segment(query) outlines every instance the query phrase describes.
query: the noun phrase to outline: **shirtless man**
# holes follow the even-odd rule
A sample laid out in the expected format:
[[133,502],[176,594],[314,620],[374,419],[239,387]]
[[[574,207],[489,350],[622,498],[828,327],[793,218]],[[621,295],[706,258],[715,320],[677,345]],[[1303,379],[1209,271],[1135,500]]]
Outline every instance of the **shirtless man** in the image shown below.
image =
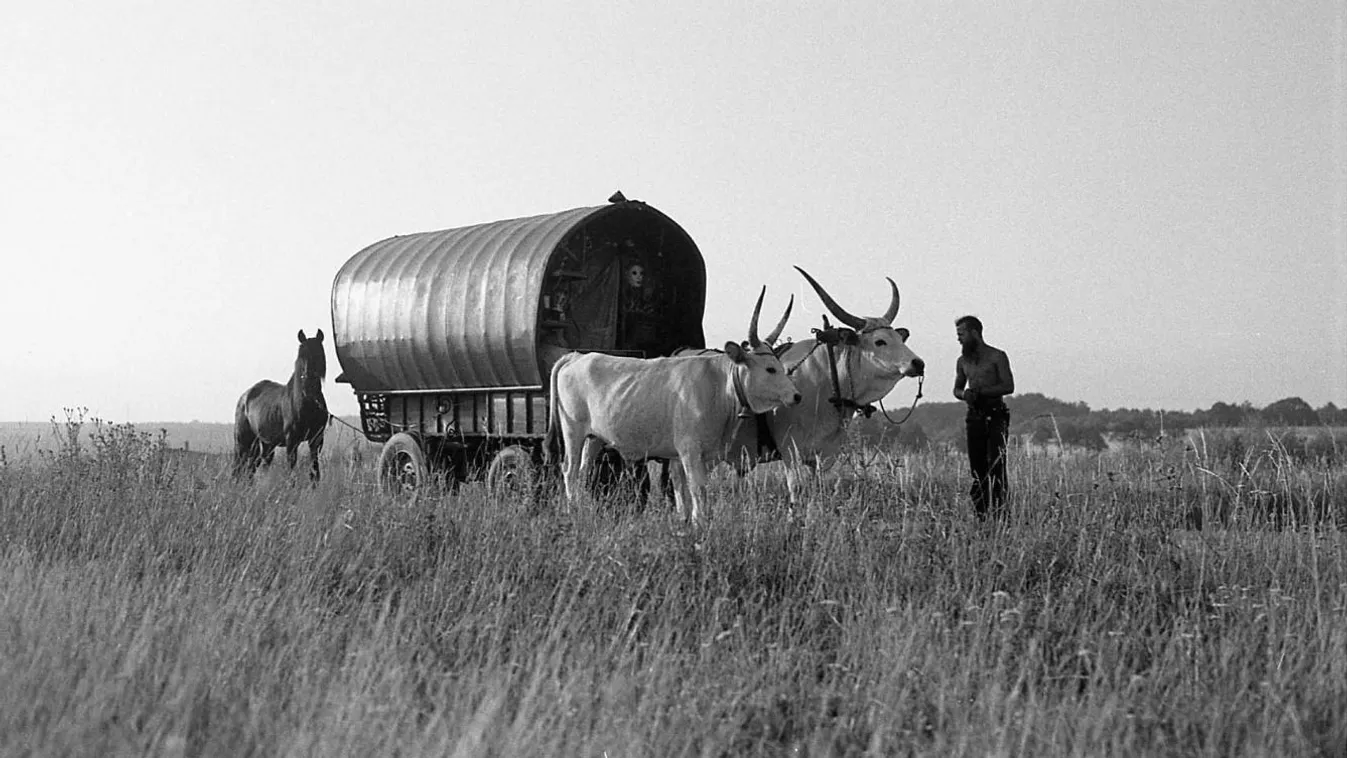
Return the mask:
[[966,427],[968,451],[973,480],[970,492],[977,518],[984,519],[989,515],[1000,519],[1005,516],[1006,474],[1006,450],[1008,439],[1009,411],[1001,398],[1014,392],[1014,381],[1007,353],[984,342],[982,338],[983,325],[976,316],[967,315],[955,320],[956,334],[963,351],[957,362],[953,395],[967,404]]

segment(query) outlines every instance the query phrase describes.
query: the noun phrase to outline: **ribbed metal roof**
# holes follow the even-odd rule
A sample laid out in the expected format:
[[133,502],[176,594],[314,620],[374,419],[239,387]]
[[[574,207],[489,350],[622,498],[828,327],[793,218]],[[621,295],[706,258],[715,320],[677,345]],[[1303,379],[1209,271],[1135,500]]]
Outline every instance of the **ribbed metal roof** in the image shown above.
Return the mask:
[[612,212],[636,211],[678,231],[701,267],[700,255],[683,230],[663,213],[635,200],[600,206],[578,208],[552,214],[393,237],[366,247],[341,266],[332,288],[332,313],[336,351],[345,379],[358,391],[452,390],[543,385],[537,350],[540,295],[549,264],[561,241],[578,228]]

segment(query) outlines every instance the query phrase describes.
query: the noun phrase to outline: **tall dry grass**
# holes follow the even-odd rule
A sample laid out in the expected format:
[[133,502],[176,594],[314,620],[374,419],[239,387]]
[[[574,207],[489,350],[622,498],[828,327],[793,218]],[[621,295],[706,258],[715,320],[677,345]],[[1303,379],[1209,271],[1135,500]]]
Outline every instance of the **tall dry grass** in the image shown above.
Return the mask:
[[[379,495],[337,448],[318,487],[274,469],[250,485],[232,482],[217,462],[173,458],[151,437],[122,426],[90,444],[76,435],[31,463],[0,465],[0,755],[453,755],[478,756],[1001,755],[1342,755],[1347,741],[1347,507],[1340,463],[1226,458],[1177,440],[1090,456],[1012,453],[1012,519],[1000,526],[971,520],[963,461],[940,452],[892,457],[861,451],[811,484],[808,509],[790,510],[778,472],[764,467],[746,482],[716,479],[714,529],[689,530],[658,506],[640,514],[623,496],[585,509],[496,501],[477,484],[400,503]],[[1276,486],[1288,494],[1278,506],[1249,493]]]

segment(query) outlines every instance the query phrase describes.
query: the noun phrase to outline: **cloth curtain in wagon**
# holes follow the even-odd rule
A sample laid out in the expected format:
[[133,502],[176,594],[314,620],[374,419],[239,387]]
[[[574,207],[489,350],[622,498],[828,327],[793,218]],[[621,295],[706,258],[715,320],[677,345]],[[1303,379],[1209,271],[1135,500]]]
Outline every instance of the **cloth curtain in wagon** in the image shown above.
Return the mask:
[[619,306],[617,294],[620,282],[620,264],[615,258],[594,256],[581,271],[586,277],[570,284],[568,292],[565,296],[569,299],[566,322],[567,326],[561,336],[564,341],[561,346],[574,350],[611,350],[617,343]]
[[545,286],[543,308],[540,313],[542,322],[539,332],[539,357],[544,376],[549,375],[552,365],[563,355],[572,351],[612,351],[618,342],[621,263],[615,255],[598,254],[564,259],[559,272],[554,272]]

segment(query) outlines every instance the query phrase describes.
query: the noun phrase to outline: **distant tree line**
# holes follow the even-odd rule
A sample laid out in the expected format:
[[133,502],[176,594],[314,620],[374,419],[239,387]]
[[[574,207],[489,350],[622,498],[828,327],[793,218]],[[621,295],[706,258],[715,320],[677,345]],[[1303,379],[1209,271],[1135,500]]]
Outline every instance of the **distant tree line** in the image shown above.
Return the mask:
[[[1144,439],[1178,435],[1197,428],[1275,427],[1347,427],[1347,409],[1341,409],[1331,402],[1317,409],[1298,397],[1288,397],[1259,408],[1246,401],[1237,405],[1218,401],[1207,409],[1188,412],[1129,408],[1093,410],[1083,402],[1066,402],[1037,393],[1027,393],[1006,398],[1012,417],[1011,433],[1028,437],[1034,443],[1082,447],[1097,450],[1105,449],[1107,439]],[[893,424],[880,413],[856,422],[853,433],[871,444],[915,449],[938,445],[964,446],[965,405],[957,402],[920,403],[910,417],[901,424]],[[889,416],[894,421],[902,419],[907,411],[890,409]]]

